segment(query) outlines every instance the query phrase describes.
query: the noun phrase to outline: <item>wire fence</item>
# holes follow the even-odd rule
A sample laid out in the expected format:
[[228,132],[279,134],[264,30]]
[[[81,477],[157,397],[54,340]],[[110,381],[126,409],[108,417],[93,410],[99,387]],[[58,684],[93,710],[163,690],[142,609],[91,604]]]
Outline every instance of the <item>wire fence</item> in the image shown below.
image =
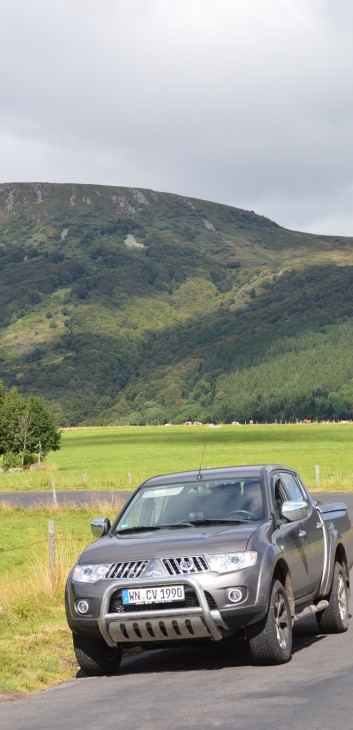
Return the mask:
[[[11,552],[15,550],[23,550],[28,548],[34,546],[41,544],[48,544],[47,538],[42,540],[31,543],[27,543],[24,545],[17,545],[10,548],[6,548],[0,547],[0,552]],[[65,538],[59,537],[61,538],[56,538],[56,542],[83,542],[87,543],[87,539],[82,537],[82,538],[75,537]]]
[[[55,532],[55,525],[54,520],[48,520],[48,537],[45,539],[37,540],[30,543],[18,544],[7,548],[0,546],[0,554],[10,553],[19,550],[28,552],[29,548],[36,547],[42,545],[46,545],[48,549],[47,552],[49,569],[51,582],[54,586],[56,578],[56,563],[57,549],[58,545],[68,543],[72,544],[87,543],[87,538],[83,537],[70,536],[66,537],[58,537]],[[11,578],[4,580],[0,578],[1,585],[6,586],[16,582],[25,580],[23,573],[18,576],[11,576]],[[25,565],[26,577],[38,574],[38,565],[34,566]]]

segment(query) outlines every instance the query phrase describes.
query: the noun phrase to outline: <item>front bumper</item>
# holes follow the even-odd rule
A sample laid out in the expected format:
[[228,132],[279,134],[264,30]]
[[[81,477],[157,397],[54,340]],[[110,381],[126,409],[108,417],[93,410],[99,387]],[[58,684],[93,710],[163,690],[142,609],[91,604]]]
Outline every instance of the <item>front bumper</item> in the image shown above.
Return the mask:
[[[199,577],[187,575],[146,580],[145,585],[151,587],[184,583],[186,590],[194,592],[196,599],[190,607],[173,607],[173,603],[156,606],[138,606],[138,610],[126,610],[121,604],[118,611],[111,607],[114,602],[114,594],[125,588],[141,588],[142,583],[141,579],[116,580],[103,587],[102,582],[90,585],[75,583],[69,578],[66,589],[66,610],[69,627],[73,632],[98,638],[103,636],[108,645],[139,645],[163,642],[174,642],[197,639],[217,641],[262,620],[266,616],[267,604],[256,602],[254,588],[248,588],[246,600],[237,605],[224,605],[224,592],[229,585],[252,585],[248,575],[237,576],[237,584],[227,576],[215,585],[213,578],[202,574],[202,584]],[[91,608],[90,613],[84,616],[78,614],[74,606],[78,599],[88,599]]]

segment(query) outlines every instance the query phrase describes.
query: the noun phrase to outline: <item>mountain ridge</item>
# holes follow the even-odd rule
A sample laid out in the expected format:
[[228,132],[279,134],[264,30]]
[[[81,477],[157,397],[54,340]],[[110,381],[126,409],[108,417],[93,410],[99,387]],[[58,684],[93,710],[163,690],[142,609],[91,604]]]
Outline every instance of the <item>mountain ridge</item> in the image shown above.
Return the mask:
[[[353,370],[348,359],[351,343],[353,239],[340,236],[320,236],[286,229],[257,213],[194,198],[139,188],[51,183],[4,183],[0,185],[0,374],[7,386],[14,385],[22,392],[35,392],[46,399],[61,425],[199,420],[293,419],[307,417],[349,417],[353,399]],[[294,360],[299,371],[287,378]],[[272,366],[273,376],[265,367],[265,362]],[[315,368],[315,379],[306,370]]]

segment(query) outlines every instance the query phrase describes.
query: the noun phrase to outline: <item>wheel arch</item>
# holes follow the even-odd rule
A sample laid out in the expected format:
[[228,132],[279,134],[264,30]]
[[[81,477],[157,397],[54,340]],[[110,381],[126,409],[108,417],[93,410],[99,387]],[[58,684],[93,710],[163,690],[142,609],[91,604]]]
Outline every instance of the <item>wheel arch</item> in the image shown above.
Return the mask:
[[349,569],[348,562],[345,549],[342,543],[341,542],[337,544],[335,554],[335,562],[339,562],[345,570],[347,583],[348,589],[350,584],[349,577]]
[[279,580],[285,589],[288,599],[292,616],[294,616],[294,602],[292,580],[290,570],[287,563],[282,554],[271,545],[267,548],[262,557],[258,580],[256,603],[269,604],[273,584],[275,580]]
[[292,618],[294,615],[294,600],[292,582],[291,576],[289,568],[287,564],[284,560],[280,558],[275,564],[273,573],[272,577],[271,586],[276,579],[284,586],[290,606]]
[[334,530],[329,539],[327,539],[326,554],[323,573],[320,584],[317,596],[320,597],[325,597],[330,593],[334,572],[336,562],[338,562],[344,567],[347,578],[347,585],[349,588],[349,566],[345,548],[337,530]]

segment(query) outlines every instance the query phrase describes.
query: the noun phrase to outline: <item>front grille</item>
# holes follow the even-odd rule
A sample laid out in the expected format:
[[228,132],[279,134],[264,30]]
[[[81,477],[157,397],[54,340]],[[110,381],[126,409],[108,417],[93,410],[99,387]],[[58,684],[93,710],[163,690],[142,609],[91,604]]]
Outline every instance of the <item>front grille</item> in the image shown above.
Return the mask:
[[178,575],[189,574],[208,571],[209,568],[204,556],[195,556],[189,557],[166,558],[162,558],[162,562],[169,575]]
[[[113,594],[110,602],[109,613],[125,613],[161,610],[169,611],[167,610],[172,607],[173,609],[198,607],[199,605],[196,593],[192,588],[185,588],[185,599],[181,601],[175,601],[168,603],[163,602],[161,603],[136,604],[128,605],[123,604],[122,599],[121,590],[119,590]],[[210,610],[216,609],[217,607],[216,603],[211,595],[207,592],[205,592],[206,599]]]
[[128,579],[139,578],[141,574],[144,570],[148,564],[149,560],[142,560],[138,561],[134,561],[118,563],[112,564],[106,574],[104,579]]
[[[174,576],[179,575],[188,575],[208,571],[209,568],[204,556],[185,556],[181,557],[162,558],[161,562],[168,575]],[[106,579],[137,579],[141,577],[151,560],[134,561],[115,563],[110,566],[104,577]]]

